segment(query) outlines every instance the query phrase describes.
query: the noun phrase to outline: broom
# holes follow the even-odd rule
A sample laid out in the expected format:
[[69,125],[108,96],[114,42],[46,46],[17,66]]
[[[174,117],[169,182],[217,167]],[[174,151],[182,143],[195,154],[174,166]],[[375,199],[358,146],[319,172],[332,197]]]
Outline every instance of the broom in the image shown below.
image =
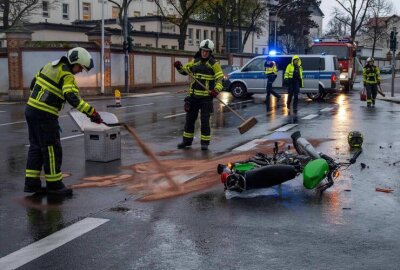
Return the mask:
[[171,187],[175,190],[180,190],[180,186],[174,181],[172,177],[158,159],[154,153],[141,139],[134,129],[126,124],[127,123],[114,123],[110,124],[102,122],[106,125],[110,127],[117,126],[122,126],[130,133],[141,149],[143,153],[149,157],[155,164],[160,172],[164,175]]
[[[253,126],[257,124],[257,120],[254,116],[249,118],[247,120],[242,117],[237,111],[230,107],[218,97],[215,97],[218,101],[226,107],[240,119],[243,123],[238,127],[237,127],[241,135],[242,134],[246,132],[252,128]],[[208,90],[204,85],[189,72],[188,71],[189,76],[194,80],[201,86],[205,89]]]

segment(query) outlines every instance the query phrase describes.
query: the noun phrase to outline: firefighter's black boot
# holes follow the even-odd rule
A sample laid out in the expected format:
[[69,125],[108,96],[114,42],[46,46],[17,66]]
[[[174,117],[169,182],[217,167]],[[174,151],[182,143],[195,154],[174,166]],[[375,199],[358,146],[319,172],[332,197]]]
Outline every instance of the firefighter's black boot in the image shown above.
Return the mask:
[[191,146],[192,143],[187,141],[183,141],[177,145],[177,148],[180,149],[185,149]]
[[41,182],[40,180],[26,179],[25,180],[24,192],[31,193],[41,192],[42,191]]
[[46,182],[47,188],[47,192],[48,194],[59,195],[72,195],[73,192],[71,188],[66,187],[62,181],[56,181],[54,182]]
[[207,151],[208,149],[208,144],[201,144],[201,150],[203,151]]

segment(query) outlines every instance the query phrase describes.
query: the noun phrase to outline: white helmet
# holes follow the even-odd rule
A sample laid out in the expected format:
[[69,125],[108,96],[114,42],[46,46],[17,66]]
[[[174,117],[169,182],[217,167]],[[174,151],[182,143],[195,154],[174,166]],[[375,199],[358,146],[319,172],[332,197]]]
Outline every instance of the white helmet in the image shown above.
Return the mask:
[[210,39],[206,39],[202,41],[201,41],[200,45],[200,49],[207,50],[212,52],[214,49],[214,44]]
[[367,60],[367,62],[374,62],[374,58],[370,57],[368,57]]
[[94,64],[93,65],[93,60],[89,52],[85,49],[81,47],[75,47],[67,52],[66,55],[65,55],[71,65],[75,64],[79,64],[84,69],[87,71],[91,70],[93,68]]

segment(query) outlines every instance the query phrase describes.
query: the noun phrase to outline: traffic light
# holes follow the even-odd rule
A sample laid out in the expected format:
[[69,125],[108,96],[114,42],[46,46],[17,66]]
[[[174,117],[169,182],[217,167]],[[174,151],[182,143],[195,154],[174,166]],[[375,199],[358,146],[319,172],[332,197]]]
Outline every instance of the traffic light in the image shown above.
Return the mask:
[[393,31],[391,31],[390,36],[390,50],[395,51],[397,47],[397,32]]
[[132,41],[133,43],[133,38],[129,36],[127,38],[127,48],[128,52],[133,52],[133,45]]

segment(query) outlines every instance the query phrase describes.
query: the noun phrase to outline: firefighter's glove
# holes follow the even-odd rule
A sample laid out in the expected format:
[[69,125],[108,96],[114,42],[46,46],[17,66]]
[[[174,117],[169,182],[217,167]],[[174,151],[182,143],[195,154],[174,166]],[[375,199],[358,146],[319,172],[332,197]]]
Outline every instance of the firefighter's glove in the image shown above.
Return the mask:
[[180,70],[182,67],[182,63],[179,61],[175,61],[174,63],[174,67],[178,70]]
[[95,123],[99,124],[103,123],[103,120],[100,115],[95,109],[92,114],[90,116],[90,120]]
[[216,98],[219,94],[219,92],[217,90],[213,89],[212,90],[211,89],[209,93],[210,95],[211,96],[214,98]]
[[185,112],[189,112],[191,106],[190,97],[186,97],[184,100],[184,110]]

